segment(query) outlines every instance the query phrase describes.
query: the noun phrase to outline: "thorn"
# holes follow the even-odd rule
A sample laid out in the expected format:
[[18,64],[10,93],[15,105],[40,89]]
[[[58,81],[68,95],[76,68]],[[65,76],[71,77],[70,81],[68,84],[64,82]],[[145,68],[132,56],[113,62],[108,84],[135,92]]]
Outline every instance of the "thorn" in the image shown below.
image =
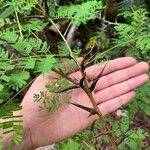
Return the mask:
[[89,59],[88,58],[92,51],[94,49],[91,49],[84,57],[81,63],[81,69],[84,71],[87,65],[85,67],[85,61],[86,63],[87,59],[89,60],[92,58],[90,57]]
[[89,89],[90,89],[91,92],[94,90],[96,85],[98,81],[102,75],[104,71],[104,70],[106,67],[107,63],[106,63],[99,75],[94,79]]
[[90,115],[89,116],[96,114],[98,113],[96,112],[95,109],[88,107],[86,107],[86,106],[75,103],[69,102],[71,104],[84,110],[90,112]]
[[93,56],[92,56],[86,61],[85,68],[88,67],[89,63],[88,62],[92,60],[96,55],[97,54],[93,54]]
[[59,68],[58,69],[59,71],[64,74],[63,70]]
[[68,91],[74,89],[79,88],[80,87],[76,85],[71,86],[69,87],[56,92],[54,93],[60,93]]
[[79,84],[81,88],[82,86],[83,88],[84,81],[86,74],[85,72],[84,75],[81,79]]

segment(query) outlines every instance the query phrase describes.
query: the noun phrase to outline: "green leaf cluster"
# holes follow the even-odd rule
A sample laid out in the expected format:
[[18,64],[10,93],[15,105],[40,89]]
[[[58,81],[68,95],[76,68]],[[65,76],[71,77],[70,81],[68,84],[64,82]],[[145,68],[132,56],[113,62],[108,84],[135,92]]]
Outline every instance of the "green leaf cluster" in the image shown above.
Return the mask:
[[57,110],[59,108],[60,104],[59,95],[53,95],[55,96],[49,95],[50,94],[46,91],[40,91],[40,93],[36,94],[34,94],[34,95],[33,99],[34,97],[34,102],[39,102],[39,101],[43,103],[39,106],[39,111],[47,110],[49,112],[53,112]]
[[[34,79],[34,78],[40,74],[48,74],[54,67],[59,70],[65,72],[66,74],[70,71],[74,70],[75,63],[73,63],[67,59],[61,59],[57,56],[69,56],[68,48],[64,42],[60,42],[57,46],[58,54],[51,54],[53,44],[45,36],[46,32],[52,24],[52,21],[66,20],[70,21],[70,24],[83,25],[87,24],[91,20],[98,19],[98,26],[96,27],[96,31],[90,39],[85,48],[86,50],[93,49],[97,46],[102,53],[99,58],[103,58],[102,54],[105,54],[104,58],[114,58],[112,53],[116,53],[115,48],[118,50],[127,49],[129,55],[136,57],[141,60],[150,60],[150,22],[148,10],[145,7],[145,0],[124,0],[120,1],[117,7],[118,11],[118,17],[122,18],[124,23],[117,22],[113,24],[113,28],[110,23],[104,24],[103,19],[107,18],[101,18],[105,12],[104,7],[106,8],[101,0],[83,0],[75,2],[69,2],[67,5],[57,4],[58,2],[54,0],[48,0],[48,8],[45,8],[41,2],[37,0],[0,0],[0,82],[0,118],[4,120],[0,125],[0,128],[3,129],[4,134],[14,133],[12,139],[15,144],[19,144],[23,138],[19,135],[23,126],[17,125],[15,119],[18,118],[18,124],[22,121],[21,116],[14,116],[13,112],[21,109],[20,103],[21,93]],[[128,149],[137,150],[142,148],[144,139],[148,136],[145,132],[140,130],[136,131],[130,128],[130,124],[135,114],[139,109],[144,111],[146,115],[150,115],[150,101],[149,103],[150,94],[149,96],[150,83],[138,89],[136,100],[128,106],[128,115],[121,118],[120,122],[112,121],[112,129],[116,137],[120,139],[124,136],[128,136],[119,144],[119,149]],[[42,102],[38,109],[41,111],[46,109],[50,112],[53,112],[57,110],[61,104],[59,91],[63,91],[69,87],[69,83],[67,80],[58,78],[56,82],[46,84],[46,91],[41,91],[35,94],[33,98],[35,102]],[[85,139],[88,146],[86,149],[93,150],[95,149],[92,145],[93,140],[89,141],[93,136],[89,130],[79,134],[72,138],[59,144],[57,149],[66,150],[77,150],[84,149],[85,147],[83,139]],[[74,48],[72,51],[75,56],[79,56],[81,52],[81,48]],[[107,143],[109,142],[108,137],[104,136],[101,140]],[[63,67],[66,66],[61,63],[71,63],[71,67]],[[113,50],[111,54],[106,55],[105,50],[109,52]],[[109,38],[113,31],[113,39]],[[50,94],[58,93],[54,96],[50,96]],[[93,32],[93,28],[87,31]],[[2,145],[0,145],[0,149],[4,149]],[[96,130],[100,130],[97,126]]]
[[150,28],[149,23],[150,21],[148,16],[148,12],[145,9],[141,8],[139,9],[134,11],[133,13],[129,12],[124,12],[123,16],[128,20],[129,20],[129,22],[125,24],[117,23],[119,24],[115,26],[115,29],[118,36],[117,35],[117,39],[114,40],[114,44],[118,45],[121,48],[126,47],[130,47],[130,49],[135,50],[133,51],[139,52],[146,55],[149,55],[150,51],[149,49],[150,43],[150,36],[149,38]]
[[70,19],[72,22],[78,25],[82,23],[84,23],[85,24],[88,20],[95,19],[98,15],[99,14],[101,9],[102,9],[103,5],[101,1],[93,0],[91,1],[83,2],[83,3],[75,5],[66,6],[62,6],[58,7],[58,9],[56,11],[55,19],[66,18]]

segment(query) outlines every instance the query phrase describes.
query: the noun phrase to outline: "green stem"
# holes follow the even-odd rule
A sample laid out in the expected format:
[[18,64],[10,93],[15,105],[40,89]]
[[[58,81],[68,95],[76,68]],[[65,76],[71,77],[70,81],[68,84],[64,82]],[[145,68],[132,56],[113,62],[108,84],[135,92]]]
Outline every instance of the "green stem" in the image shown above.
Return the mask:
[[20,36],[20,37],[24,38],[23,37],[22,31],[19,19],[18,14],[15,7],[14,0],[13,1],[14,9],[16,17],[19,30]]
[[61,32],[51,18],[48,16],[47,15],[45,12],[45,11],[41,5],[38,6],[42,9],[41,10],[40,13],[41,11],[43,15],[47,17],[47,18],[52,24],[55,28],[65,43],[69,52],[71,59],[73,59],[77,66],[80,68],[80,64],[79,64],[77,60],[76,62],[76,60],[69,45],[68,44],[65,38]]
[[136,41],[140,38],[149,37],[150,35],[145,35],[141,36],[139,38],[139,36],[134,39],[131,39],[127,41],[120,44],[118,44],[101,53],[94,58],[90,60],[87,64],[89,64],[96,59],[98,59],[103,55],[109,52],[114,49],[122,46],[123,45],[128,44],[126,43],[130,44],[128,43]]
[[70,56],[74,61],[79,68],[80,68],[80,66],[78,62],[76,60],[69,45],[68,44],[65,38],[60,31],[56,25],[51,18],[48,18],[48,19],[53,25],[56,29],[59,34],[65,43],[68,49]]
[[[92,104],[94,109],[96,110],[97,114],[102,121],[102,122],[106,123],[105,124],[104,123],[105,127],[107,130],[109,138],[110,138],[111,144],[113,146],[113,150],[118,150],[117,145],[117,143],[113,134],[111,130],[107,124],[107,121],[103,116],[97,105],[93,96],[88,86],[88,82],[85,77],[84,84],[84,85],[82,89],[83,89],[89,98]],[[81,73],[83,77],[84,75],[84,73],[81,69]]]
[[1,108],[5,106],[7,105],[5,104],[7,104],[11,101],[19,94],[25,89],[32,83],[33,83],[36,78],[33,79],[26,85],[18,92],[11,98],[8,100],[7,101],[6,103],[5,103],[1,106],[0,107]]

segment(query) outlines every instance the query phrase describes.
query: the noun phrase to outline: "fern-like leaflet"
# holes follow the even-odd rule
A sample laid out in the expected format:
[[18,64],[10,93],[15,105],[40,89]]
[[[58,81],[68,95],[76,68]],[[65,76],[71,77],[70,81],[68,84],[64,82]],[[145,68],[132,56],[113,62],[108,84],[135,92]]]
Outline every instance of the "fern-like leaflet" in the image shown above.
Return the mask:
[[116,32],[117,30],[118,38],[113,42],[116,44],[117,44],[121,47],[126,47],[124,46],[130,47],[134,47],[134,49],[138,49],[144,54],[148,54],[150,53],[149,48],[150,44],[150,38],[149,34],[150,30],[150,26],[148,25],[150,21],[148,17],[147,16],[147,11],[144,9],[139,9],[135,11],[134,10],[133,14],[130,14],[130,16],[132,19],[132,21],[128,24],[117,24],[119,25],[115,26]]
[[56,16],[54,17],[55,19],[66,18],[70,19],[73,23],[78,24],[84,23],[84,24],[89,20],[94,19],[99,15],[97,14],[101,12],[98,10],[102,9],[103,6],[101,1],[91,0],[93,1],[88,1],[81,4],[68,6],[62,6],[58,7],[58,9],[56,11]]
[[40,91],[40,93],[36,94],[34,94],[34,100],[35,102],[39,102],[39,101],[43,103],[41,104],[44,104],[39,106],[39,111],[41,111],[47,109],[48,112],[52,112],[57,110],[58,109],[60,105],[59,96],[57,95],[52,96],[51,94],[50,96],[47,94],[50,94],[46,91]]

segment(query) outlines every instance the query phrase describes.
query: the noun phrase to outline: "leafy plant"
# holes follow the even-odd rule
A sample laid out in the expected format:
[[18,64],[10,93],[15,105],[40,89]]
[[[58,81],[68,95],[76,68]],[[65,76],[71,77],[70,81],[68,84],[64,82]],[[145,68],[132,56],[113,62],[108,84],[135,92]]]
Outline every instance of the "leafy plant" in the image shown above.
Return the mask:
[[[35,94],[33,98],[35,102],[42,102],[39,107],[39,111],[46,110],[50,112],[56,111],[59,107],[61,103],[60,98],[61,93],[65,92],[67,94],[70,90],[81,87],[89,97],[93,105],[93,109],[85,107],[79,104],[72,103],[69,99],[66,102],[86,110],[93,114],[98,114],[103,121],[96,124],[94,128],[85,131],[57,145],[57,149],[85,149],[92,150],[97,149],[97,142],[104,148],[112,148],[109,142],[113,143],[113,148],[116,149],[142,149],[144,141],[150,134],[140,129],[136,130],[131,127],[134,118],[138,110],[143,110],[145,114],[150,115],[149,106],[149,90],[150,86],[149,83],[137,90],[137,99],[126,107],[127,115],[115,119],[109,116],[105,126],[102,122],[105,122],[102,117],[100,111],[95,104],[94,98],[90,98],[98,80],[104,71],[105,67],[95,80],[91,81],[91,85],[89,86],[85,76],[85,69],[90,64],[122,56],[134,56],[139,60],[143,60],[149,62],[150,58],[150,34],[148,2],[146,0],[138,1],[132,0],[113,1],[109,0],[105,2],[101,0],[92,0],[88,1],[84,0],[76,1],[60,1],[50,0],[42,1],[34,0],[30,1],[24,0],[1,0],[0,3],[0,87],[0,117],[3,121],[0,126],[3,131],[3,135],[13,133],[12,139],[13,143],[18,144],[21,142],[22,138],[20,134],[23,126],[16,124],[15,118],[19,118],[18,123],[22,121],[22,116],[16,116],[13,112],[21,110],[19,99],[22,99],[22,91],[35,80],[33,79],[40,74],[46,74],[52,71],[59,75],[55,82],[45,85],[47,91],[41,91]],[[71,26],[79,27],[77,33],[72,33],[76,39],[73,44],[67,42],[65,35],[72,31]],[[75,69],[80,69],[83,78],[79,81],[70,79],[68,74]],[[61,32],[59,23],[64,21],[67,22],[63,27],[65,31]],[[77,62],[76,57],[83,56],[84,58],[81,64]],[[56,35],[50,30],[55,27]],[[55,96],[49,96],[49,93],[55,93]],[[113,20],[110,16],[116,16]],[[110,141],[115,138],[116,142]],[[70,67],[63,67],[67,64]],[[113,138],[110,130],[114,134]],[[0,149],[4,149],[1,144]],[[71,81],[74,85],[70,85]],[[100,136],[95,135],[100,133]],[[114,23],[110,21],[115,20]],[[57,39],[59,34],[59,40]],[[111,124],[111,126],[106,125]]]

